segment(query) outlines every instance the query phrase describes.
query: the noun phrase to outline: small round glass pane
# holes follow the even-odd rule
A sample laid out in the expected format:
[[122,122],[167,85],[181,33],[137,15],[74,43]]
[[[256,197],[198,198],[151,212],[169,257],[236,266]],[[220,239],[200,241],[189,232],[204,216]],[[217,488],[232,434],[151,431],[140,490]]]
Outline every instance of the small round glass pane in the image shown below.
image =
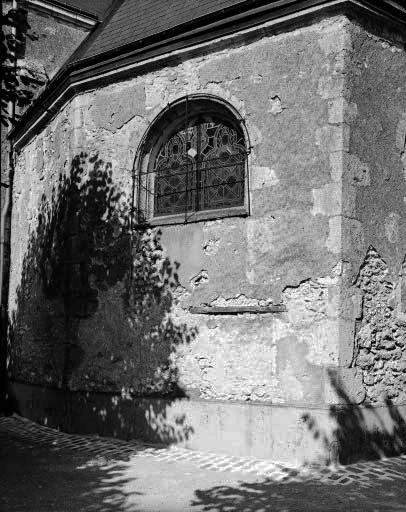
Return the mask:
[[190,148],[187,153],[188,153],[188,154],[191,158],[195,158],[197,154],[197,153],[196,149],[192,148]]

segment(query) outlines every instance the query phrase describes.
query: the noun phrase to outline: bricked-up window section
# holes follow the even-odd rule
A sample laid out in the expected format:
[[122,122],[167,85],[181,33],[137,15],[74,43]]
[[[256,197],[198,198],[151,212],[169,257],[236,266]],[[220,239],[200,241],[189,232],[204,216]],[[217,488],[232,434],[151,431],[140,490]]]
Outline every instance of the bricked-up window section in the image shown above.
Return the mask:
[[179,129],[172,133],[161,146],[155,159],[154,166],[155,181],[154,186],[154,217],[185,213],[221,209],[244,205],[246,152],[243,134],[235,127],[228,123],[215,119],[207,119],[197,118],[189,122],[186,128]]

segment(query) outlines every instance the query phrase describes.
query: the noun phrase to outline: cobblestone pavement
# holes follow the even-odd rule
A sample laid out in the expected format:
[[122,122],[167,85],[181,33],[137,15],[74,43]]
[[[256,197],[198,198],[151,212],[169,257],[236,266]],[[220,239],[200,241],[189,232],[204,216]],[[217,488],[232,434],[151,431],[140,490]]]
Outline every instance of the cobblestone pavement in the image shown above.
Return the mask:
[[[188,461],[201,468],[213,471],[250,474],[264,476],[277,482],[303,482],[311,480],[316,480],[336,485],[348,485],[354,482],[361,483],[365,486],[375,485],[376,480],[398,480],[406,483],[406,455],[376,461],[359,463],[345,466],[313,467],[301,467],[277,463],[267,460],[248,457],[236,457],[227,455],[191,450],[175,446],[169,447],[159,447],[151,446],[135,441],[124,441],[112,438],[68,434],[39,425],[21,417],[0,417],[0,437],[6,433],[12,437],[14,433],[15,443],[30,447],[37,445],[45,445],[56,451],[67,449],[79,450],[95,455],[101,460],[120,458],[128,456],[145,458],[151,457],[159,461]],[[24,442],[18,441],[23,438]]]
[[0,512],[194,512],[216,511],[225,512],[239,511],[250,512],[361,512],[406,512],[406,456],[355,464],[344,467],[312,468],[287,466],[267,460],[237,457],[194,451],[178,447],[151,446],[133,441],[128,442],[110,438],[66,434],[31,422],[18,416],[0,418]]

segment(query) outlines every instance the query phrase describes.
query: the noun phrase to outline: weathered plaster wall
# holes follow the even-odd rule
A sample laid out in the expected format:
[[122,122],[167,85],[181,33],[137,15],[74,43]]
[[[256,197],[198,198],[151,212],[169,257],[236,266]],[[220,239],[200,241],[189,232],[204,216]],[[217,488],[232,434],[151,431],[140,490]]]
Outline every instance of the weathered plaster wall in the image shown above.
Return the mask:
[[[25,381],[88,390],[123,391],[138,394],[179,392],[179,387],[194,397],[274,403],[319,404],[338,400],[330,381],[329,368],[348,367],[353,359],[354,327],[341,312],[340,283],[345,265],[342,259],[342,218],[353,207],[342,192],[340,155],[350,147],[347,117],[352,118],[355,109],[344,101],[346,60],[351,46],[349,22],[341,16],[283,34],[266,37],[248,45],[215,51],[76,97],[53,121],[22,150],[18,158],[14,200],[13,237],[14,252],[11,279],[11,309],[13,316],[12,376]],[[176,226],[167,226],[131,237],[128,233],[132,188],[131,170],[136,149],[151,120],[170,102],[185,94],[212,93],[230,102],[244,116],[252,147],[249,162],[252,215]],[[283,301],[288,311],[280,314],[215,316],[188,313],[191,305],[278,304]],[[360,374],[351,370],[347,380],[360,381]],[[353,343],[340,344],[344,337]]]
[[27,19],[30,26],[30,32],[34,37],[34,39],[27,38],[25,52],[23,58],[23,63],[27,68],[47,81],[51,79],[80,44],[88,34],[90,30],[73,25],[68,22],[56,19],[52,16],[29,10]]
[[[405,267],[406,247],[406,184],[405,161],[406,121],[406,55],[402,43],[394,44],[383,38],[372,25],[367,30],[354,23],[351,27],[352,49],[348,64],[346,100],[354,114],[350,120],[349,151],[342,155],[344,164],[343,190],[352,206],[351,213],[343,217],[342,229],[351,233],[343,242],[343,256],[345,268],[343,284],[348,293],[343,293],[344,303],[355,299],[361,305],[355,317],[355,329],[356,351],[352,367],[361,369],[367,402],[383,402],[386,396],[396,403],[405,403],[406,363]],[[395,33],[390,36],[396,41]]]
[[[29,84],[22,84],[22,88],[33,93],[33,99],[37,96],[66,60],[76,49],[90,31],[66,22],[56,20],[53,16],[49,16],[33,11],[30,6],[25,6],[27,9],[28,33],[23,40],[23,44],[18,55],[18,66],[24,70],[28,70]],[[2,126],[1,135],[1,182],[8,184],[12,179],[9,163],[9,142],[7,138],[8,129]],[[5,221],[5,231],[4,236],[5,242],[4,259],[5,257],[4,272],[7,273],[9,256],[8,243],[9,237],[10,215],[7,215]],[[12,7],[12,2],[6,1],[2,3],[2,12],[6,14]],[[1,186],[1,206],[4,207],[6,200],[6,189]],[[23,109],[17,106],[16,111],[17,117]],[[8,281],[6,276],[3,282]]]

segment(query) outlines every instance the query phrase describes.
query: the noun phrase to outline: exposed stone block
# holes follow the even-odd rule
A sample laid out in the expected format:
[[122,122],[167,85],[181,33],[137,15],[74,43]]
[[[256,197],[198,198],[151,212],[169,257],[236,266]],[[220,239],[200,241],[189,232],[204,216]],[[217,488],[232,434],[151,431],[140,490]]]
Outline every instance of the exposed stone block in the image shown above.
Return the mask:
[[394,286],[388,279],[389,269],[386,263],[374,248],[370,247],[360,271],[356,284],[363,293],[363,306],[361,324],[356,336],[356,344],[360,348],[355,362],[363,371],[367,399],[373,401],[382,400],[385,394],[381,384],[377,387],[378,383],[384,382],[392,387],[386,394],[396,400],[403,385],[399,376],[405,366],[406,356],[403,343],[398,344],[397,339],[406,340],[406,328],[396,323],[396,310],[391,304]]

